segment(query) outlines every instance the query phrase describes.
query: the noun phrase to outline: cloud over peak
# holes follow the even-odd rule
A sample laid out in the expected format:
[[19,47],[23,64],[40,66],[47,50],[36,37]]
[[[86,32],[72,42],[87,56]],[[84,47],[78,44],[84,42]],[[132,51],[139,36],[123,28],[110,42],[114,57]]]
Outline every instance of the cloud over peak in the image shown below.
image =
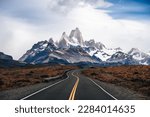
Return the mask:
[[108,7],[112,5],[112,3],[107,2],[104,0],[51,0],[49,6],[50,9],[56,12],[62,13],[65,14],[69,12],[71,10],[78,7],[80,8],[81,7],[92,6],[94,8],[101,7],[105,8]]

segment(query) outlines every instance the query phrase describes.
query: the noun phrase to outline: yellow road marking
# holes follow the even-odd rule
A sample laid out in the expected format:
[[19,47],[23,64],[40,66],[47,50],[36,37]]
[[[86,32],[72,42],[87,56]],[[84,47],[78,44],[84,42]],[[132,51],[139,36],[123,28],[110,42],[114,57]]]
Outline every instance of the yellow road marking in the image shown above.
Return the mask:
[[79,77],[78,77],[73,74],[71,74],[77,78],[77,80],[72,90],[70,95],[69,100],[74,100],[75,99],[75,95],[76,91],[79,81]]

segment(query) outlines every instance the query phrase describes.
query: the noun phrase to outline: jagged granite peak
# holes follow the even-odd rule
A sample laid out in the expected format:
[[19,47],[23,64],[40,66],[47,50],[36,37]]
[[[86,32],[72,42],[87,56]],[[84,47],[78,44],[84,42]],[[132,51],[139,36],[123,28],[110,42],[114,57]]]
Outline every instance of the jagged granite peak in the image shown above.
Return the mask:
[[116,60],[114,61],[123,60],[129,58],[133,59],[131,58],[133,57],[129,55],[120,51],[117,52],[111,56],[111,58],[106,61],[113,61]]
[[101,50],[105,48],[106,48],[105,45],[100,42],[97,42],[95,45],[96,48],[100,50]]
[[137,48],[132,48],[128,53],[128,54],[133,56],[133,58],[140,61],[146,58],[149,58],[150,56],[147,54],[143,52]]
[[0,59],[9,60],[13,60],[13,57],[9,55],[7,55],[2,52],[0,52]]
[[49,43],[53,43],[54,45],[54,42],[52,36],[49,40]]
[[96,42],[94,41],[96,40],[92,39],[88,41],[85,41],[85,45],[86,45],[85,51],[87,51],[90,55],[95,57],[96,58],[100,59],[102,61],[107,61],[107,59],[108,59],[114,54],[119,51],[123,51],[122,50],[121,48],[108,48],[103,44],[100,42]]
[[107,61],[109,63],[115,63],[117,65],[137,65],[140,63],[134,59],[133,58],[132,56],[121,51],[119,51],[117,52],[110,57]]
[[77,29],[72,30],[69,36],[64,31],[59,41],[56,42],[55,43],[51,37],[48,42],[46,39],[45,41],[41,41],[36,44],[34,44],[32,48],[25,53],[19,60],[25,62],[33,64],[39,64],[48,63],[52,62],[65,64],[72,63],[81,63],[79,62],[86,63],[94,63],[98,64],[105,63],[112,64],[112,63],[117,65],[128,64],[135,65],[140,64],[149,65],[150,63],[150,55],[147,54],[143,52],[136,48],[132,48],[128,53],[124,52],[121,48],[109,48],[100,42],[95,42],[95,40],[93,39],[86,41],[83,40],[82,34],[78,27]]
[[33,59],[39,58],[44,56],[48,56],[47,55],[55,50],[57,50],[58,47],[56,45],[53,40],[53,39],[48,40],[50,41],[44,40],[46,41],[41,41],[33,45],[31,49],[26,52],[19,60],[19,61],[28,62],[26,63],[31,63],[35,60]]
[[105,45],[100,42],[95,42],[94,38],[93,40],[92,38],[91,40],[87,41],[84,42],[86,47],[87,47],[93,50],[101,50],[105,48],[106,48]]
[[140,50],[137,48],[133,48],[127,53],[129,54],[133,54],[138,52],[139,54]]
[[69,40],[70,40],[66,33],[67,32],[63,32],[61,37],[58,43],[58,46],[61,48],[69,48],[70,46],[70,45],[69,42],[70,44]]
[[74,29],[76,30],[72,30],[69,36],[70,40],[72,43],[76,43],[80,45],[81,46],[85,45],[84,44],[84,42],[81,31],[80,32],[79,28]]
[[95,47],[95,41],[96,40],[92,39],[88,41],[85,41],[85,45],[89,47]]

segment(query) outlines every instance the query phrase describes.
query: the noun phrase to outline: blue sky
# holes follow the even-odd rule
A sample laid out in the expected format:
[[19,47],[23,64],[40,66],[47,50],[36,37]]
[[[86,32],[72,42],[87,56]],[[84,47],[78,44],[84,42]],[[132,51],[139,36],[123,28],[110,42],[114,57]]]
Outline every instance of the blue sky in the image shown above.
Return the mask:
[[150,1],[148,0],[106,0],[112,3],[114,4],[110,7],[106,9],[111,11],[110,12],[109,14],[113,17],[117,19],[125,18],[128,19],[128,18],[133,19],[137,19],[141,20],[141,19],[145,20],[149,20],[150,18]]
[[77,27],[80,29],[83,34],[84,40],[95,39],[95,40],[103,43],[107,46],[111,48],[116,47],[120,47],[126,51],[129,51],[133,46],[142,50],[146,52],[150,50],[149,46],[150,42],[150,36],[149,32],[150,28],[150,0],[0,0],[0,51],[10,54],[16,59],[22,56],[27,50],[31,48],[33,44],[41,40],[47,40],[51,37],[53,37],[54,41],[59,41],[61,34],[65,31],[69,34],[71,30]]

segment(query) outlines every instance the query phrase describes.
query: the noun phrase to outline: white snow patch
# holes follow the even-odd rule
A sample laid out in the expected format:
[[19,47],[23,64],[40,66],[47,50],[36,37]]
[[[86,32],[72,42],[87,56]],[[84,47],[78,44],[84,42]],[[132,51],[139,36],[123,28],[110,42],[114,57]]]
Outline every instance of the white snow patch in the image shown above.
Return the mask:
[[65,54],[61,51],[57,50],[56,52],[60,54]]
[[52,53],[52,54],[49,55],[49,57],[53,57],[58,59],[62,59],[62,58]]
[[105,53],[100,51],[98,52],[94,55],[103,61],[105,61],[110,58],[110,55],[108,55]]

